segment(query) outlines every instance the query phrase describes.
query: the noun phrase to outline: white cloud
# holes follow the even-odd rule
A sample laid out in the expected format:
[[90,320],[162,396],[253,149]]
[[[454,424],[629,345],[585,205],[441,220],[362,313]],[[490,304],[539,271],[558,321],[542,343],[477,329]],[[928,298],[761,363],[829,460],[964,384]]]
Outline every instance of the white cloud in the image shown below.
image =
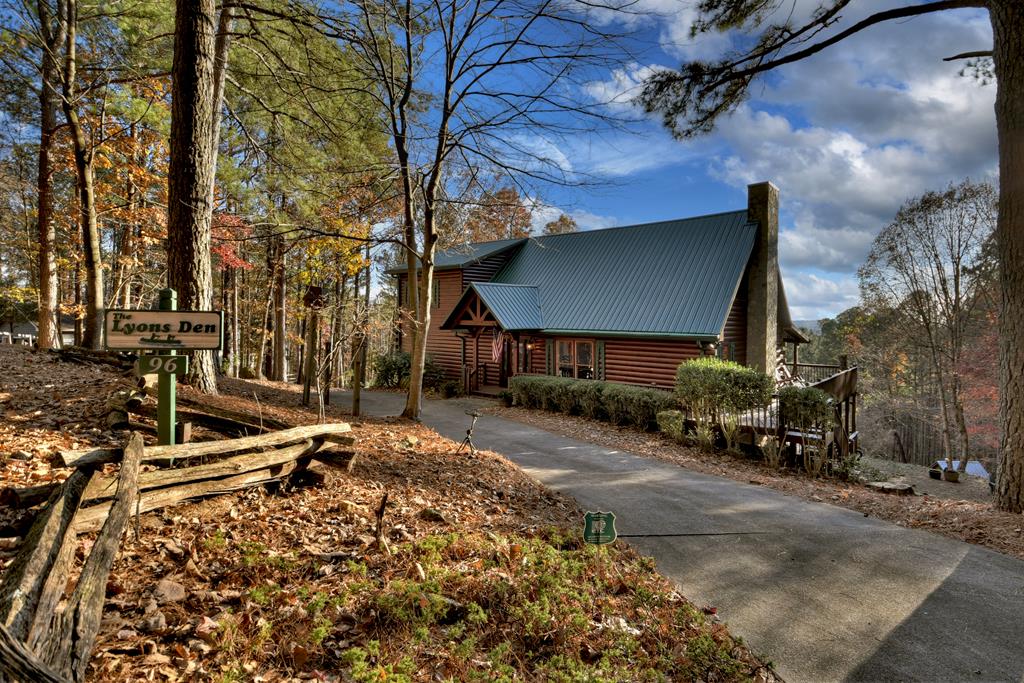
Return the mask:
[[794,320],[815,320],[827,317],[832,317],[837,313],[857,304],[859,300],[859,290],[857,281],[851,277],[839,277],[823,278],[811,272],[783,268],[783,274],[787,299]]
[[584,85],[584,93],[596,102],[605,105],[618,112],[637,112],[637,107],[631,102],[640,92],[644,81],[660,71],[668,70],[668,67],[656,64],[640,64],[636,62],[632,62],[622,67],[612,70],[607,79],[592,81]]
[[824,230],[808,226],[782,230],[779,236],[779,256],[783,267],[813,267],[827,272],[848,273],[856,269],[862,262],[870,247],[873,237],[871,231],[847,229]]
[[565,209],[532,199],[531,206],[531,232],[535,235],[543,234],[543,229],[546,224],[557,219],[563,213],[567,214],[576,221],[578,227],[581,231],[599,229],[616,226],[621,223],[614,217],[596,214],[580,209]]

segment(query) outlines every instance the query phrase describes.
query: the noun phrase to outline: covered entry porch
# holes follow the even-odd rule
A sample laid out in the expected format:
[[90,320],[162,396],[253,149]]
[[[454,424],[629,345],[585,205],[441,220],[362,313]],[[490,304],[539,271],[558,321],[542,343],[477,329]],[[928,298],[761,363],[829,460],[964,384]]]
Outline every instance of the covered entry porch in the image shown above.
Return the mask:
[[462,384],[465,393],[495,395],[507,388],[509,377],[530,371],[532,336],[542,328],[537,288],[532,286],[488,283],[471,283],[441,327],[446,330],[454,330],[461,343]]

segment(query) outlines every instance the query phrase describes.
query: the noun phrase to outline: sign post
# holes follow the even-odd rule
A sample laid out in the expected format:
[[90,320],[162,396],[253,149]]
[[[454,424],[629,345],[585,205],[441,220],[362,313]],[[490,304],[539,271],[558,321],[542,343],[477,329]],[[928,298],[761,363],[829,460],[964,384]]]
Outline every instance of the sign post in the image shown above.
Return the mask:
[[136,366],[136,374],[141,376],[154,373],[158,374],[158,441],[160,445],[174,445],[176,438],[176,376],[188,372],[188,357],[177,353],[182,350],[219,350],[223,345],[223,314],[217,311],[177,311],[177,292],[169,288],[160,291],[158,310],[106,310],[104,328],[106,349],[119,350],[156,350],[159,355],[140,356]]
[[[175,441],[176,417],[176,375],[165,371],[158,373],[158,444],[163,445],[174,445]],[[161,289],[159,296],[159,311],[177,311],[177,293],[173,288]],[[172,349],[167,352],[172,357],[176,355],[176,351]]]

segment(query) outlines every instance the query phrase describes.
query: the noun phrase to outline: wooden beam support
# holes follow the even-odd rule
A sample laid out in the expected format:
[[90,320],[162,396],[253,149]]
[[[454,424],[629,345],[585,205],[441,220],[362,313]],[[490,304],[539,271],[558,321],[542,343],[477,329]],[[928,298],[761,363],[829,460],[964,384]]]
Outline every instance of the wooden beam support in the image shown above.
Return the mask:
[[[229,453],[296,442],[309,438],[320,437],[332,442],[351,446],[354,440],[344,435],[352,429],[348,423],[328,424],[301,426],[260,435],[227,440],[150,447],[146,449],[142,458],[144,462],[180,460],[192,457],[208,455],[223,455]],[[116,462],[124,456],[122,449],[110,449],[93,449],[60,451],[56,455],[56,462],[63,467],[79,467],[84,465]]]
[[51,614],[50,628],[33,633],[30,638],[29,647],[39,653],[41,660],[63,676],[77,683],[84,680],[96,635],[99,630],[109,573],[120,546],[122,534],[133,511],[138,493],[138,478],[144,449],[141,435],[133,433],[125,449],[120,471],[117,494],[102,528],[84,565],[75,588],[64,610]]
[[0,625],[6,628],[11,636],[17,640],[26,640],[30,631],[33,617],[36,613],[49,576],[55,571],[60,573],[71,557],[75,537],[68,532],[93,474],[91,470],[77,470],[50,497],[50,503],[37,517],[25,539],[18,554],[6,571],[0,584]]
[[[142,513],[170,506],[191,499],[224,494],[255,486],[279,481],[292,474],[310,467],[311,458],[315,453],[272,466],[221,479],[194,482],[145,492],[138,497],[138,512]],[[75,520],[75,532],[80,534],[95,531],[105,520],[111,507],[107,502],[82,510]]]

